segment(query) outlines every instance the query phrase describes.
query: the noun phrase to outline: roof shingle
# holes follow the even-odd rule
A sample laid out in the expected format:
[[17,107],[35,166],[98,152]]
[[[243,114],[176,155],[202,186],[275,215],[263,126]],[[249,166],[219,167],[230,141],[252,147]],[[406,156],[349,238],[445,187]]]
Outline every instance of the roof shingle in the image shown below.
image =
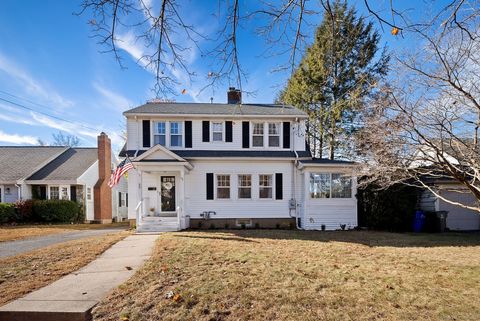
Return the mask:
[[0,182],[15,182],[32,174],[37,169],[48,161],[61,154],[67,147],[58,147],[50,146],[46,147],[38,146],[0,146]]
[[142,114],[154,114],[177,115],[215,115],[238,116],[288,116],[307,117],[306,113],[290,105],[264,104],[230,104],[208,103],[148,103],[141,106],[125,111],[123,115]]

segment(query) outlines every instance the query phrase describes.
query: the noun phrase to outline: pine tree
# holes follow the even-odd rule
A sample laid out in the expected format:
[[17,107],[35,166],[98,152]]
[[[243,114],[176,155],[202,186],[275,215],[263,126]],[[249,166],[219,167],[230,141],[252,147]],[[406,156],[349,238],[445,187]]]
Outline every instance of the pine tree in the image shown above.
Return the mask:
[[332,159],[349,145],[352,136],[359,128],[359,112],[363,108],[365,99],[373,90],[379,79],[387,74],[389,57],[385,50],[379,52],[380,35],[374,30],[372,22],[367,23],[364,17],[358,17],[354,8],[348,8],[346,2],[338,0],[333,3],[331,10],[326,10],[322,22],[316,30],[314,42],[307,50],[298,67],[292,75],[287,85],[279,95],[279,100],[284,103],[291,104],[307,112],[309,116],[307,127],[308,142],[314,156],[323,158],[323,151],[328,143],[328,157]]

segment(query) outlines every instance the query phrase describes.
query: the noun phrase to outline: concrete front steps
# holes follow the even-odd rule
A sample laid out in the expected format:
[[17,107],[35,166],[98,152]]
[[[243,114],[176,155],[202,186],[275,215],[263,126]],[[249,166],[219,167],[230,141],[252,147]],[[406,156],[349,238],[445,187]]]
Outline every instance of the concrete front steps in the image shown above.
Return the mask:
[[142,217],[142,223],[137,226],[137,233],[162,232],[167,232],[176,231],[180,230],[177,217]]

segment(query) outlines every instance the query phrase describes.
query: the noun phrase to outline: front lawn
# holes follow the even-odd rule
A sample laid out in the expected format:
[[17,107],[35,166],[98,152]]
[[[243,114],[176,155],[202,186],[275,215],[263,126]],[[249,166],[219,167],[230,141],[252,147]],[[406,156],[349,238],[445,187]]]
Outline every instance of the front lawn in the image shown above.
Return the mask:
[[70,231],[75,230],[98,229],[114,228],[119,227],[123,227],[128,228],[128,222],[120,222],[122,223],[102,224],[60,224],[52,225],[54,224],[45,225],[47,224],[37,225],[20,225],[12,226],[6,225],[0,226],[0,242],[16,240],[39,236],[61,233]]
[[112,245],[129,235],[130,233],[126,231],[123,231],[110,234],[80,239],[62,243],[15,256],[0,259],[0,305],[21,297],[28,293],[47,285],[66,275],[79,269],[92,261]]
[[244,230],[238,231],[183,232],[162,234],[157,242],[152,259],[131,279],[116,290],[94,309],[94,320],[229,320],[446,320],[480,320],[480,234],[466,234],[421,235],[371,232],[314,232],[271,230]]

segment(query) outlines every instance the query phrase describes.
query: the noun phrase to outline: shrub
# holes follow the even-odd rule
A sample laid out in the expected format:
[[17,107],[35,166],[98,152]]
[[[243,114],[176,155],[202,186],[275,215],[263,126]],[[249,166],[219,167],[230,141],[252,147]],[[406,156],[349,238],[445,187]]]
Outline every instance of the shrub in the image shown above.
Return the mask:
[[0,203],[0,223],[6,223],[15,220],[15,206],[14,204],[6,203]]
[[33,212],[36,218],[42,221],[49,222],[76,222],[79,218],[80,207],[76,202],[67,200],[37,200],[33,202]]
[[381,189],[374,185],[370,185],[358,189],[357,200],[358,198],[358,206],[359,226],[367,227],[372,229],[393,231],[398,232],[411,231],[413,227],[413,221],[417,204],[418,189],[414,187],[402,185],[398,185],[392,186],[386,189]]
[[18,200],[15,204],[16,216],[16,220],[17,222],[21,222],[28,221],[33,219],[33,200]]

